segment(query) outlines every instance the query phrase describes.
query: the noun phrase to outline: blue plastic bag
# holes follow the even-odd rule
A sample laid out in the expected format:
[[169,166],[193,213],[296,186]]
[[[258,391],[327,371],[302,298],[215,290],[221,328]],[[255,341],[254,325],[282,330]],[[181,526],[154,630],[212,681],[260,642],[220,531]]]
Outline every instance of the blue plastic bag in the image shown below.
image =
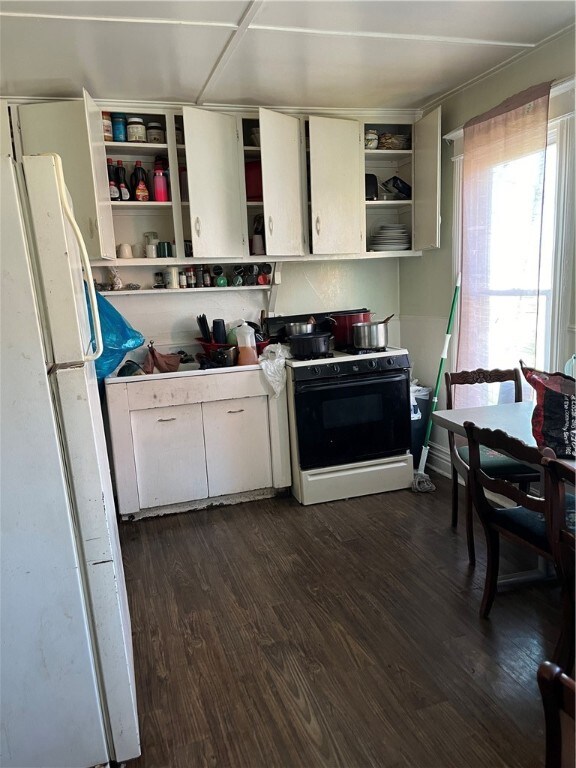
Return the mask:
[[[97,379],[102,380],[120,365],[127,352],[143,345],[145,340],[144,336],[133,328],[115,308],[112,304],[97,292],[96,295],[104,348],[102,355],[95,362]],[[95,346],[93,322],[88,297],[86,282],[85,289],[93,348]]]

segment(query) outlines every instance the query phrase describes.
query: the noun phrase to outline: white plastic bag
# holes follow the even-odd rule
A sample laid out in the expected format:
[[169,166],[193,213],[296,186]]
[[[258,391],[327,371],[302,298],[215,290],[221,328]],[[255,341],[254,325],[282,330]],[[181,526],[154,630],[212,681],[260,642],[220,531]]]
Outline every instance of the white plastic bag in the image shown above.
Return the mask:
[[285,360],[292,357],[288,347],[281,344],[271,344],[265,348],[259,358],[259,364],[266,378],[274,391],[274,399],[279,397],[286,384],[286,379]]

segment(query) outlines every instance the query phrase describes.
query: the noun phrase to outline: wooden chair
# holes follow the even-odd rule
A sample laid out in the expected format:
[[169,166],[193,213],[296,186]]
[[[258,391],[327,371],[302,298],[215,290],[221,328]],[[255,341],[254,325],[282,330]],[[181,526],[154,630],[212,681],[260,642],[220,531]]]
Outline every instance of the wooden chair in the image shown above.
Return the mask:
[[537,675],[537,679],[542,699],[545,718],[545,768],[573,768],[575,763],[575,747],[574,730],[576,686],[574,680],[563,673],[561,668],[546,660],[540,665]]
[[[573,674],[575,650],[575,558],[576,546],[574,485],[575,481],[575,469],[560,460],[544,458],[546,497],[549,502],[550,511],[547,517],[548,533],[557,572],[561,581],[562,597],[562,622],[560,636],[553,654],[552,661],[566,671]],[[572,492],[566,491],[569,486]]]
[[[485,586],[480,609],[480,616],[487,619],[496,594],[499,566],[500,535],[549,560],[553,560],[552,550],[548,537],[546,518],[548,503],[545,497],[531,495],[519,488],[508,478],[488,475],[489,469],[481,463],[481,448],[485,447],[506,455],[520,463],[531,465],[532,471],[539,475],[538,467],[542,467],[544,456],[556,458],[551,450],[531,447],[499,430],[480,429],[471,422],[464,422],[469,444],[469,482],[472,501],[485,531],[487,548],[487,562]],[[486,491],[503,497],[513,502],[518,506],[507,508],[487,498]]]
[[[465,482],[466,502],[466,530],[469,561],[471,565],[475,565],[475,552],[473,526],[473,513],[469,487],[467,481],[469,466],[468,445],[459,445],[454,434],[449,431],[448,435],[452,469],[452,527],[456,529],[458,520],[458,476],[463,477]],[[522,382],[520,369],[493,370],[477,369],[472,371],[449,372],[445,373],[446,394],[446,409],[453,409],[453,390],[455,386],[513,382],[514,386],[514,402],[522,402]],[[510,481],[518,484],[523,490],[527,490],[531,482],[536,482],[541,478],[533,469],[500,454],[483,447],[481,451],[481,462],[493,476],[504,477]]]

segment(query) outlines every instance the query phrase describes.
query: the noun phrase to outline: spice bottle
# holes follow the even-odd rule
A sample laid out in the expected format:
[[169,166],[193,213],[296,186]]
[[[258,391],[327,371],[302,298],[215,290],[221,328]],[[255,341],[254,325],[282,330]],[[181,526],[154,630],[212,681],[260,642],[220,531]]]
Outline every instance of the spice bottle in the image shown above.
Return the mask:
[[116,183],[115,171],[112,158],[108,158],[107,163],[109,186],[109,192],[111,201],[119,201],[120,197],[120,193],[118,187]]
[[199,288],[203,287],[203,267],[201,266],[195,266],[194,269],[195,275],[196,287]]
[[208,288],[211,287],[211,277],[210,270],[209,266],[204,266],[203,269],[203,286]]
[[186,281],[186,287],[191,288],[196,288],[196,275],[194,270],[192,267],[188,267],[185,269]]
[[131,175],[131,183],[134,199],[137,201],[145,202],[149,201],[150,197],[147,184],[147,176],[145,171],[142,167],[141,161],[136,161],[133,173]]
[[102,112],[102,120],[104,140],[109,142],[113,141],[112,123],[111,116],[110,112]]
[[119,199],[122,201],[128,201],[131,199],[131,195],[126,178],[126,172],[122,160],[118,160],[116,170],[116,182],[119,192]]
[[186,288],[187,286],[187,279],[186,274],[184,271],[180,271],[179,274],[179,288]]

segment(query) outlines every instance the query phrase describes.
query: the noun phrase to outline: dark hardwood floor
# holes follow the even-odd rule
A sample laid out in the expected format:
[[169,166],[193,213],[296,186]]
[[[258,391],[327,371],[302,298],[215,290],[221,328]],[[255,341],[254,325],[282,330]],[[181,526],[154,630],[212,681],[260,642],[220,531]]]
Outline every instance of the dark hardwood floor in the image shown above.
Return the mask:
[[[468,568],[464,527],[451,531],[449,481],[435,476],[438,490],[427,495],[404,491],[302,508],[293,498],[280,498],[120,525],[132,621],[143,756],[129,765],[135,768],[274,768],[365,768],[535,768],[543,765],[543,716],[536,680],[537,665],[552,653],[560,618],[558,590],[550,584],[517,588],[498,595],[489,621],[478,618],[485,566],[483,531],[477,530],[477,565],[474,572]],[[516,569],[511,552],[508,570]]]

